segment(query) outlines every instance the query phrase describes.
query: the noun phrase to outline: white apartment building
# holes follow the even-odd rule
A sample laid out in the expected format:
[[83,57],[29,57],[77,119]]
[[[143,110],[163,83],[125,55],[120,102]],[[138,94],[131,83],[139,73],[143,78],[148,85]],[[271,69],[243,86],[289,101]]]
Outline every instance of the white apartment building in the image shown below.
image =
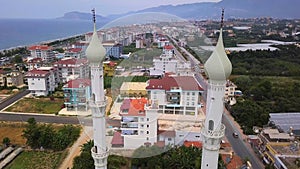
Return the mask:
[[182,62],[175,58],[175,51],[174,47],[170,45],[167,45],[163,47],[163,52],[160,56],[159,58],[154,58],[153,61],[153,66],[155,67],[150,68],[150,76],[162,76],[166,73],[173,73],[179,76],[193,76],[194,74],[194,72],[192,71],[190,62]]
[[61,83],[65,83],[70,80],[78,78],[88,78],[89,76],[89,68],[87,59],[66,58],[65,58],[54,63],[54,68],[56,68],[58,72],[58,82]]
[[193,76],[166,76],[159,79],[151,79],[147,81],[147,85],[146,89],[148,94],[148,98],[154,103],[158,106],[158,113],[166,114],[183,115],[191,115],[197,117],[199,113],[199,109],[201,106],[200,98],[203,92],[203,90],[197,82]]
[[146,145],[152,145],[157,142],[157,109],[151,109],[147,108],[148,100],[144,98],[140,98],[138,99],[124,99],[123,103],[120,109],[120,116],[122,116],[121,123],[121,135],[124,141],[124,149],[135,149],[141,146]]
[[153,61],[153,68],[150,68],[150,76],[160,76],[167,72],[171,72],[175,73],[177,68],[178,60],[174,58],[174,50],[173,46],[169,45],[165,46],[164,45],[163,51],[159,58],[154,58]]
[[55,87],[57,87],[57,85],[55,81],[55,69],[51,67],[44,67],[38,69],[34,69],[30,71],[29,70],[25,76],[26,80],[27,78],[28,85],[28,89],[31,93],[32,95],[37,96],[47,96],[51,92],[55,91]]
[[55,58],[55,54],[52,50],[52,47],[45,45],[33,45],[35,46],[31,46],[27,49],[31,52],[31,57],[34,58],[42,58],[43,61],[47,62],[51,62]]

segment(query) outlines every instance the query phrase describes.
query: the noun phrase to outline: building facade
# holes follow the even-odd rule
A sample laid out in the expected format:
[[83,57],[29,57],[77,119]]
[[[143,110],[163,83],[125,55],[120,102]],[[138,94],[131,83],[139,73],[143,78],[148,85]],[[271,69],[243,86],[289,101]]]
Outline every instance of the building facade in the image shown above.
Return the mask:
[[51,47],[47,45],[33,45],[35,46],[31,46],[27,49],[30,51],[32,59],[33,58],[42,58],[43,61],[47,62],[51,62],[53,61],[55,57],[55,53],[53,51],[52,47]]
[[147,83],[146,89],[148,94],[148,98],[155,104],[158,105],[158,113],[166,114],[183,115],[191,115],[197,117],[199,113],[199,108],[201,108],[201,104],[200,100],[203,90],[197,82],[194,77],[190,76],[167,76],[160,79],[150,79]]
[[46,96],[52,92],[56,91],[55,90],[56,85],[55,80],[55,74],[53,69],[45,70],[37,69],[33,69],[35,70],[28,71],[25,77],[27,79],[28,85],[28,89],[34,97],[35,96]]
[[157,141],[157,110],[153,109],[147,109],[148,100],[145,98],[139,98],[137,99],[124,99],[124,100],[120,109],[120,115],[122,116],[121,123],[121,135],[124,139],[124,148],[129,149],[135,149],[141,146],[146,145],[154,145]]
[[85,110],[85,112],[88,108],[88,100],[90,99],[91,95],[91,83],[90,79],[76,79],[68,81],[63,87],[64,97],[64,104],[68,111],[69,110]]
[[87,59],[66,58],[65,58],[54,63],[54,68],[56,68],[58,73],[58,82],[61,83],[65,83],[69,81],[70,80],[78,78],[88,78],[89,76],[89,68]]

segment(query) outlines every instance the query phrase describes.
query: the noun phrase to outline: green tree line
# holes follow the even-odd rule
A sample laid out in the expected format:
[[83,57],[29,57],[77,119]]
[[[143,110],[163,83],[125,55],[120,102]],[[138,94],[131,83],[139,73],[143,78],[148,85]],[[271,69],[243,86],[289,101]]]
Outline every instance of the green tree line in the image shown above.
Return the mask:
[[70,125],[65,125],[62,127],[56,130],[51,124],[38,124],[34,118],[31,118],[27,120],[28,123],[26,127],[23,131],[23,137],[26,138],[26,142],[31,148],[35,149],[39,148],[50,149],[55,151],[59,151],[63,150],[73,143],[75,141],[76,141],[80,134],[80,129],[81,128]]

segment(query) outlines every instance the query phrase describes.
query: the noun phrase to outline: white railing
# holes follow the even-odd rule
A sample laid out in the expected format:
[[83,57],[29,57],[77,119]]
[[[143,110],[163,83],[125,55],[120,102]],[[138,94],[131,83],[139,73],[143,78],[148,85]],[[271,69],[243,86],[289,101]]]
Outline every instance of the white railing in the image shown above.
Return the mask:
[[216,138],[220,138],[224,136],[225,132],[225,127],[222,123],[220,129],[216,130],[206,130],[204,126],[204,128],[202,128],[202,133],[205,137]]

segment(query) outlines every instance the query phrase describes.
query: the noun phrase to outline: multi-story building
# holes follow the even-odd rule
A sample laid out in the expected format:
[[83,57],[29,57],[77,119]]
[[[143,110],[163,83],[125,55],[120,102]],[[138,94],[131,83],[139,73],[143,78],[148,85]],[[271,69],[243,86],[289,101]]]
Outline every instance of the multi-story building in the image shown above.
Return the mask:
[[90,79],[75,79],[67,82],[63,87],[64,96],[65,100],[64,103],[67,110],[87,110],[88,108],[88,99],[90,99],[91,95],[91,83]]
[[1,70],[0,75],[0,86],[4,86],[9,87],[16,86],[16,87],[20,86],[24,84],[24,80],[23,75],[21,72],[17,71],[6,72]]
[[27,66],[28,70],[38,69],[38,68],[42,67],[44,63],[42,58],[33,58],[27,61]]
[[225,93],[224,100],[228,102],[230,105],[234,105],[236,103],[235,94],[236,94],[235,90],[237,87],[234,83],[228,80],[227,80],[225,89]]
[[12,71],[14,72],[7,73],[6,76],[6,83],[7,87],[18,86],[20,86],[24,84],[23,74],[22,73],[17,71]]
[[31,46],[27,49],[31,52],[31,57],[34,58],[42,58],[43,61],[47,62],[51,62],[55,58],[55,54],[52,49],[52,47],[45,45],[33,45],[35,46]]
[[150,69],[150,75],[162,75],[167,72],[171,72],[175,73],[177,68],[178,60],[174,58],[174,50],[173,46],[167,45],[168,46],[164,46],[163,51],[159,58],[154,58],[153,61],[153,65],[154,67]]
[[135,149],[141,146],[146,145],[152,145],[157,142],[157,109],[147,109],[148,100],[145,98],[140,98],[138,99],[124,99],[123,103],[120,109],[120,115],[122,116],[121,123],[121,136],[123,136],[124,144],[124,148],[131,149]]
[[103,70],[104,76],[114,76],[116,67],[117,65],[118,64],[112,61],[106,61],[104,62],[103,63]]
[[51,68],[43,69],[45,68],[39,69],[34,69],[30,71],[29,70],[25,76],[26,80],[27,78],[28,85],[28,89],[34,97],[35,96],[46,96],[52,92],[55,91],[55,88],[57,85],[55,81],[55,69]]
[[103,46],[106,50],[106,56],[109,57],[119,58],[120,56],[123,52],[123,46],[121,44],[117,43],[114,41],[107,41],[102,43]]
[[54,67],[58,70],[58,82],[61,83],[65,83],[70,80],[78,78],[88,78],[89,76],[89,68],[87,59],[66,58],[65,58],[54,63]]
[[197,117],[199,113],[199,109],[201,106],[200,98],[203,92],[203,90],[197,82],[193,76],[166,76],[160,79],[151,79],[147,81],[147,85],[146,89],[148,93],[148,98],[154,103],[158,106],[158,113],[166,114],[187,115],[192,115]]
[[174,47],[170,45],[167,45],[163,47],[163,53],[161,54],[159,58],[154,58],[153,61],[153,66],[155,67],[150,68],[150,76],[162,76],[166,73],[173,73],[177,75],[184,76],[190,76],[194,75],[193,71],[192,71],[190,62],[183,62],[176,59],[175,55],[175,51]]
[[83,48],[69,48],[71,49],[67,49],[65,52],[65,57],[68,58],[83,58],[84,54],[83,50],[81,49]]
[[0,70],[0,86],[5,86],[6,84],[6,72],[2,70]]

